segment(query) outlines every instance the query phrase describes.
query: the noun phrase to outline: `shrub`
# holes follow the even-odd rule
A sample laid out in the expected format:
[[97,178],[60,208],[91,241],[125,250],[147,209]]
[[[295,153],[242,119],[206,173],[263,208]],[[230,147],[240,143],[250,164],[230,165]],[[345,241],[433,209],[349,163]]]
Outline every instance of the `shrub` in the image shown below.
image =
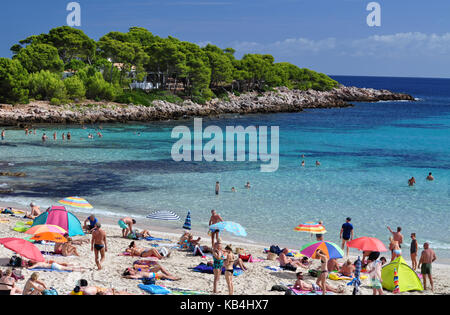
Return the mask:
[[29,79],[29,74],[18,61],[5,58],[0,58],[0,102],[13,104],[20,103],[28,103],[29,89],[28,91]]
[[112,101],[121,93],[121,89],[108,82],[105,81],[101,73],[97,72],[92,76],[88,77],[87,82],[86,89],[87,87],[86,96],[89,98],[97,100],[105,100]]
[[61,100],[57,98],[52,98],[50,102],[51,105],[61,105]]
[[63,81],[67,92],[67,96],[71,99],[81,99],[85,97],[86,93],[86,89],[84,85],[82,80],[78,77],[77,76],[73,76],[73,77],[68,78]]
[[47,70],[41,70],[40,72],[32,74],[30,80],[30,94],[31,96],[41,100],[49,100],[53,98],[57,98],[60,100],[65,100],[67,97],[66,87],[58,74],[54,74]]

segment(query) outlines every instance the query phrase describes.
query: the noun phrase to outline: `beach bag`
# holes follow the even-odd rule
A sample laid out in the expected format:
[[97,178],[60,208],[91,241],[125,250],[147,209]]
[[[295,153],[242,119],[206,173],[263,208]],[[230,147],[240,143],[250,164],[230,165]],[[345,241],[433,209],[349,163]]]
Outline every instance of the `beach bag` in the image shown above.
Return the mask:
[[277,254],[270,252],[269,252],[267,256],[267,260],[276,260],[278,256]]
[[5,214],[12,214],[10,215],[14,214],[12,210],[11,211],[9,207],[8,209],[5,209],[0,213]]
[[285,295],[296,295],[293,291],[292,289],[288,289],[285,291]]
[[162,247],[162,248],[158,250],[159,254],[164,257],[166,257],[169,253],[168,249],[164,247]]
[[283,251],[278,247],[280,246],[275,245],[271,245],[269,251],[272,253],[274,253],[278,255]]
[[272,285],[271,291],[285,291],[289,290],[286,286],[282,285],[274,285],[273,287]]
[[15,255],[13,255],[10,260],[8,264],[8,266],[15,267],[22,267],[22,258]]
[[154,278],[146,278],[142,279],[143,284],[146,285],[155,285],[156,283],[156,279]]
[[43,291],[42,294],[45,295],[58,295],[58,292],[55,290],[57,289],[55,289],[51,287],[52,288]]

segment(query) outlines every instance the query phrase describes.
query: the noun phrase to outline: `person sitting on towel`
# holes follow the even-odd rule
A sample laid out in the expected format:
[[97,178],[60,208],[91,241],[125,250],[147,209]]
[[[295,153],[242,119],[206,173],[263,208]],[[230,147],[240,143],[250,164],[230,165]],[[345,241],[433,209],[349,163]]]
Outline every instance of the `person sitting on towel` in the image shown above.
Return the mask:
[[[321,291],[321,289],[316,283],[308,284],[307,282],[303,281],[303,276],[302,272],[298,272],[297,275],[297,280],[294,285],[293,287],[295,290],[302,291]],[[326,290],[329,291],[336,293],[343,293],[344,291],[344,287],[340,286],[339,288],[336,288],[326,283]]]
[[280,266],[282,269],[294,271],[298,268],[296,267],[304,267],[302,263],[300,261],[292,259],[287,257],[287,255],[289,252],[290,251],[286,248],[284,249],[283,249],[279,256],[280,264]]

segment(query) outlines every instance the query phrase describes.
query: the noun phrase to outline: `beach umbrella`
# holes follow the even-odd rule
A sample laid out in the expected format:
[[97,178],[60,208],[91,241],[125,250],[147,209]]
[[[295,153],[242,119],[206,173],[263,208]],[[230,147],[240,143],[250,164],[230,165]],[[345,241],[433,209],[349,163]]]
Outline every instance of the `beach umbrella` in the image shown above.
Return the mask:
[[347,243],[348,247],[355,248],[356,248],[362,251],[367,251],[384,252],[388,251],[385,246],[379,239],[371,237],[361,237],[348,242]]
[[345,255],[344,254],[343,250],[336,244],[331,242],[324,241],[321,241],[317,242],[313,242],[305,245],[301,248],[300,253],[311,258],[315,259],[317,258],[315,254],[317,250],[317,249],[321,249],[329,259],[337,258],[341,258]]
[[42,225],[37,225],[32,227],[25,232],[25,234],[31,234],[33,235],[42,233],[47,232],[53,232],[58,233],[63,235],[67,233],[67,231],[61,227],[60,227],[56,225],[44,224]]
[[176,214],[173,212],[164,210],[162,211],[158,211],[154,212],[147,216],[147,218],[157,220],[172,221],[176,221],[180,220],[180,217]]
[[234,222],[228,221],[224,221],[214,224],[209,227],[211,231],[219,230],[220,231],[224,231],[224,230],[234,234],[237,236],[247,236],[247,233],[243,227],[239,224]]
[[31,240],[40,241],[46,241],[58,243],[66,243],[67,241],[67,239],[60,234],[59,233],[51,232],[43,232],[45,233],[35,234],[31,239]]
[[191,213],[189,210],[185,221],[185,222],[183,226],[183,228],[187,230],[191,230]]
[[86,200],[82,198],[78,197],[68,197],[59,201],[59,203],[70,206],[78,208],[89,209],[93,209],[93,206]]
[[4,247],[16,253],[21,256],[36,262],[46,262],[42,254],[38,248],[33,244],[26,240],[18,238],[1,238],[0,242]]
[[356,262],[355,263],[355,269],[354,274],[355,276],[352,281],[347,284],[348,286],[353,285],[354,287],[354,289],[352,295],[356,295],[359,294],[359,287],[361,284],[360,275],[362,267],[362,265],[359,255],[358,258]]
[[323,234],[327,232],[323,225],[313,222],[305,222],[307,223],[303,223],[294,228],[295,231],[302,232],[308,232],[312,234]]

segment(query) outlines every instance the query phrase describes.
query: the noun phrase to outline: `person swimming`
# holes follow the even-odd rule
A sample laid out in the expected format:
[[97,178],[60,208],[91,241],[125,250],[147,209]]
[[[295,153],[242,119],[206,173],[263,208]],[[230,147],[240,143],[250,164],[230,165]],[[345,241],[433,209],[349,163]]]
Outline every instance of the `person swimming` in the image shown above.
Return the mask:
[[430,172],[426,179],[426,180],[431,181],[435,180],[434,179],[434,177],[433,177],[431,172]]

